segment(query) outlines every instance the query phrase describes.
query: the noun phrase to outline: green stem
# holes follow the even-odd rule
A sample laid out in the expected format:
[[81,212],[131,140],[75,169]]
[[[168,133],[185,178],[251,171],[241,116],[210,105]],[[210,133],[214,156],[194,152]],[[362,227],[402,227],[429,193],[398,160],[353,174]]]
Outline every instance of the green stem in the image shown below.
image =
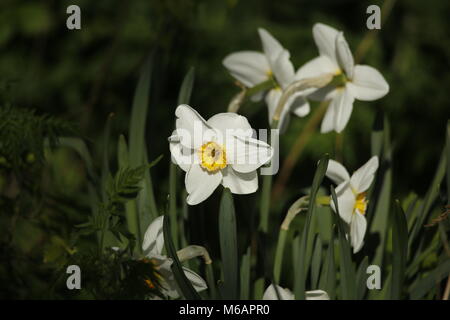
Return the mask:
[[169,199],[169,213],[171,225],[170,224],[173,243],[176,245],[179,245],[178,240],[178,225],[176,201],[176,188],[177,172],[177,168],[175,164],[171,163],[170,162],[169,191],[170,194]]
[[275,256],[274,269],[273,274],[274,272],[274,280],[276,284],[279,284],[282,266],[284,251],[288,230],[287,230],[280,228]]
[[210,264],[206,264],[206,274],[208,286],[211,292],[211,297],[213,300],[217,300],[218,299],[216,285],[213,270],[211,262]]
[[263,182],[261,198],[260,213],[260,230],[265,233],[269,232],[268,231],[269,214],[270,210],[270,199],[272,183],[272,175],[265,175],[263,178]]

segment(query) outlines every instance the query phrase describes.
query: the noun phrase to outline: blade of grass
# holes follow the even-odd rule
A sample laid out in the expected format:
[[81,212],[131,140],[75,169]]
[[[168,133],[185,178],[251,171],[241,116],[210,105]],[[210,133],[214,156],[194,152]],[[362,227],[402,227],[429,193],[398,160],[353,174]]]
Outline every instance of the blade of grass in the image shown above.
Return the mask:
[[299,250],[298,257],[296,260],[297,271],[295,272],[294,283],[294,290],[295,298],[298,299],[304,300],[305,298],[306,277],[310,262],[306,261],[307,257],[308,243],[309,233],[312,216],[316,205],[316,198],[318,191],[326,172],[328,165],[329,157],[326,153],[319,162],[313,179],[306,218],[306,222],[304,227]]
[[223,286],[223,297],[226,299],[239,299],[239,268],[238,259],[237,234],[235,212],[232,194],[228,188],[225,188],[222,195],[219,214],[219,232],[221,253],[223,268],[224,283]]
[[[131,167],[136,167],[142,165],[145,160],[146,151],[145,138],[145,134],[147,115],[149,100],[151,79],[153,64],[153,55],[147,58],[147,59],[140,72],[140,75],[133,99],[132,110],[129,128],[129,163]],[[140,231],[145,229],[145,225],[141,227],[139,219],[138,204],[140,196],[143,193],[141,189],[138,200],[134,200],[132,205],[129,206],[127,213],[127,217],[132,217],[128,222],[130,227],[130,231],[136,238],[139,244],[140,242],[141,244],[143,235]],[[144,192],[150,201],[150,202],[154,201],[154,195],[148,187]],[[157,212],[154,212],[150,215],[157,216]],[[143,187],[145,187],[145,182],[143,182]],[[152,208],[153,204],[148,206]]]
[[335,261],[334,252],[334,237],[333,226],[330,226],[331,231],[330,236],[329,247],[328,245],[327,253],[326,262],[323,268],[323,273],[320,280],[319,288],[327,292],[331,300],[335,299],[336,275]]
[[339,253],[341,281],[340,285],[342,290],[342,299],[348,300],[352,300],[356,299],[356,289],[355,284],[356,280],[354,267],[351,258],[351,250],[350,245],[345,235],[345,227],[340,217],[338,205],[337,198],[334,187],[331,185],[331,191],[332,199],[334,203],[336,211],[335,218],[336,223],[338,227],[339,247]]
[[[178,168],[176,164],[171,161],[169,168],[169,214],[171,218],[171,230],[173,238],[174,243],[178,243],[181,241],[181,237],[178,231],[178,226],[179,220],[177,216],[177,198],[176,194],[177,190],[177,180]],[[184,78],[179,92],[178,99],[178,105],[183,104],[187,104],[189,103],[194,83],[195,75],[194,68],[191,68],[188,72]]]
[[243,255],[241,264],[240,275],[240,282],[241,286],[240,299],[242,300],[246,300],[250,299],[250,265],[251,253],[250,246],[247,250],[247,252]]
[[171,267],[175,280],[177,283],[183,296],[187,299],[192,300],[200,300],[201,298],[199,294],[198,294],[185,274],[182,266],[178,258],[176,249],[172,241],[172,237],[170,233],[170,218],[167,214],[164,217],[163,228],[164,244],[166,248],[168,256],[173,260]]
[[405,215],[399,201],[397,199],[394,206],[393,226],[392,235],[393,248],[392,257],[392,274],[391,295],[391,299],[397,300],[401,298],[405,272],[406,268],[408,236],[407,223]]
[[318,234],[316,236],[314,248],[311,265],[311,289],[315,289],[318,288],[319,277],[321,268],[322,258],[322,245],[321,240]]
[[369,260],[368,256],[365,256],[358,268],[356,275],[356,287],[357,293],[356,295],[357,299],[361,300],[363,299],[367,289],[367,283],[366,285],[367,279],[367,269],[369,264]]

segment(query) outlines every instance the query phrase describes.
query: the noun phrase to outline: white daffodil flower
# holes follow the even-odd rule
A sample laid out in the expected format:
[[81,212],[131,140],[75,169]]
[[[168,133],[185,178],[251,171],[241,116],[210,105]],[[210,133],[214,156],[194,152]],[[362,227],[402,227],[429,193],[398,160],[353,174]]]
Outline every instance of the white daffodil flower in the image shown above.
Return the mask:
[[[365,164],[353,173],[351,177],[343,165],[333,160],[329,160],[326,176],[337,184],[336,191],[339,213],[341,217],[346,223],[350,225],[350,238],[353,249],[353,253],[357,253],[362,247],[367,225],[366,219],[364,215],[367,209],[368,200],[366,198],[366,192],[372,183],[379,164],[378,157],[374,156]],[[335,210],[334,204],[331,200],[331,207]]]
[[[171,267],[173,260],[161,254],[164,246],[163,223],[163,216],[159,216],[150,224],[145,233],[142,245],[142,249],[146,257],[144,262],[150,263],[158,270],[160,283],[162,287],[162,293],[166,296],[170,297],[174,299],[179,297],[178,286],[175,280]],[[186,276],[191,282],[195,290],[199,292],[207,289],[207,285],[204,279],[190,269],[183,267],[184,272]],[[156,286],[148,279],[144,281],[152,290]]]
[[[266,95],[265,100],[268,106],[269,123],[271,123],[279,100],[284,89],[294,81],[295,75],[294,67],[290,59],[290,53],[268,32],[264,29],[260,28],[258,30],[263,49],[263,53],[255,51],[242,51],[230,54],[223,60],[223,64],[228,70],[233,77],[249,88],[269,80],[275,80],[275,88],[271,89]],[[280,116],[279,129],[284,130],[289,120],[291,112],[300,117],[306,116],[310,111],[309,103],[303,98],[302,93],[299,92],[291,97],[286,104]],[[262,93],[258,93],[253,99],[258,100],[262,98]]]
[[330,84],[317,90],[307,97],[317,101],[331,100],[321,125],[321,132],[324,133],[332,131],[341,132],[345,127],[348,122],[352,112],[354,100],[371,101],[379,99],[386,95],[389,91],[389,85],[379,71],[372,67],[365,65],[355,65],[353,56],[345,39],[343,33],[329,26],[317,22],[313,27],[313,37],[319,51],[320,56],[308,62],[298,70],[295,76],[297,80],[313,77],[326,73],[335,75],[335,80]]
[[187,201],[188,205],[195,205],[207,199],[221,183],[233,193],[238,194],[247,194],[255,192],[258,188],[258,182],[257,169],[272,159],[273,151],[271,146],[262,141],[252,138],[253,131],[246,118],[235,113],[218,113],[206,121],[192,108],[187,105],[179,105],[175,112],[176,118],[176,129],[169,139],[172,159],[180,168],[186,172],[185,183],[188,194]]
[[[265,291],[263,295],[263,300],[295,300],[295,296],[289,289],[280,287],[281,286],[276,285],[276,290],[274,285],[272,283]],[[313,290],[311,291],[306,291],[306,300],[330,300],[329,296],[325,291],[321,290]],[[276,291],[278,291],[279,297],[278,296]]]

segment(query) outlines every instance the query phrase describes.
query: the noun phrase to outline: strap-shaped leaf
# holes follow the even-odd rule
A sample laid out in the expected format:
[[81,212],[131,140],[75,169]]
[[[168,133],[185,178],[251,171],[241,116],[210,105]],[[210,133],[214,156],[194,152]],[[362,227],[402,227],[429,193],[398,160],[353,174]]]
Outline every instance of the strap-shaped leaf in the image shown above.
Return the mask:
[[178,258],[176,250],[173,243],[172,238],[170,231],[170,219],[168,215],[165,215],[163,225],[164,242],[167,252],[168,256],[173,260],[171,267],[172,272],[182,294],[186,299],[191,300],[200,300],[201,298],[199,294],[198,294],[185,274],[182,266]]

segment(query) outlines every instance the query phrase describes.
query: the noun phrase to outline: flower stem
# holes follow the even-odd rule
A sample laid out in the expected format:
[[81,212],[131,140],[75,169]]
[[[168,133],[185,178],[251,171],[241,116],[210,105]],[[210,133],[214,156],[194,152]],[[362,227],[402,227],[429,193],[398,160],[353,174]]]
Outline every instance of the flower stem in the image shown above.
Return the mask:
[[279,284],[280,278],[283,259],[284,251],[288,230],[281,228],[280,228],[275,256],[274,269],[273,274],[274,272],[274,280],[276,284]]
[[176,245],[179,245],[178,240],[178,226],[176,200],[176,188],[177,172],[177,168],[175,164],[171,162],[170,164],[169,181],[169,213],[171,225],[170,224],[173,243]]
[[272,175],[265,175],[263,178],[263,182],[261,198],[260,213],[260,230],[265,233],[269,232],[268,231],[268,226],[270,207],[270,198],[272,182]]

